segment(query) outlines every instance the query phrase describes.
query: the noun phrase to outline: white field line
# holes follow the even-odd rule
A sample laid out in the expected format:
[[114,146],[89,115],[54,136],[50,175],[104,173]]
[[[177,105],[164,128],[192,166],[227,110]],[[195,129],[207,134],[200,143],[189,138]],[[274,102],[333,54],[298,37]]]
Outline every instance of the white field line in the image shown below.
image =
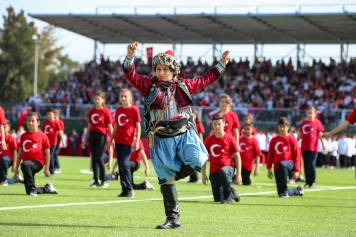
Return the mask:
[[[117,203],[143,202],[146,201],[160,201],[163,199],[161,198],[151,198],[153,199],[135,200],[117,200],[113,201],[95,202],[83,202],[56,204],[50,204],[31,206],[24,206],[4,207],[0,208],[0,211],[15,210],[25,209],[42,208],[64,207],[71,206],[92,205],[103,205]],[[346,187],[341,187],[319,188],[303,190],[306,192],[317,191],[330,191],[337,190],[356,189],[356,186],[348,186]],[[241,196],[250,196],[261,195],[276,194],[276,191],[265,191],[267,192],[263,192],[245,193],[239,195]],[[212,195],[206,195],[208,196],[183,197],[179,198],[179,200],[183,200],[202,199],[212,198]]]

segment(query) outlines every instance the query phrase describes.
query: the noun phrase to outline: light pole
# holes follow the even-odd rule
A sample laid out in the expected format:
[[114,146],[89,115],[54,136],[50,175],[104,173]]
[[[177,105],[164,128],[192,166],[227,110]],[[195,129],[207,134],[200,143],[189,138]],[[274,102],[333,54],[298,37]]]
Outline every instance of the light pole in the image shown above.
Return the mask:
[[40,37],[37,35],[33,35],[32,38],[35,43],[35,57],[34,74],[34,97],[38,96],[37,95],[37,89],[38,73],[38,45],[40,41]]

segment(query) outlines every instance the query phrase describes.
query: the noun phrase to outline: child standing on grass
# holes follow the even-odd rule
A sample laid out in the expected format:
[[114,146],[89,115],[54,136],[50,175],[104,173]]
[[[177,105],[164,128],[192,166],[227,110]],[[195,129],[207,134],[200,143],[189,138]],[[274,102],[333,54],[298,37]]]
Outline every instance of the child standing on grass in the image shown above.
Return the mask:
[[202,142],[199,138],[197,134],[191,108],[193,94],[208,86],[221,77],[225,69],[225,65],[229,62],[231,56],[228,50],[223,53],[220,61],[203,75],[193,79],[179,78],[180,64],[173,52],[169,50],[164,53],[157,54],[152,60],[152,69],[156,76],[148,77],[136,73],[134,63],[134,56],[138,46],[138,41],[127,46],[127,53],[122,67],[126,78],[144,97],[145,105],[144,117],[146,132],[149,138],[150,150],[152,163],[157,174],[164,205],[166,220],[163,224],[156,226],[157,229],[176,229],[181,227],[180,218],[180,209],[178,203],[178,194],[176,189],[175,182],[188,176],[196,170],[200,172],[204,163],[206,162],[208,154]]
[[3,149],[6,150],[7,148],[7,146],[5,140],[5,130],[6,120],[4,111],[0,105],[0,129],[1,141]]
[[324,130],[323,126],[320,121],[316,117],[316,111],[314,107],[309,107],[307,111],[307,120],[303,121],[299,128],[297,140],[302,139],[301,146],[302,153],[304,165],[304,168],[306,183],[304,187],[313,188],[315,187],[316,179],[316,163],[318,152],[318,140],[321,140],[322,144],[322,148],[325,152],[326,148],[327,150],[326,145],[322,139],[322,137]]
[[22,182],[23,184],[23,180],[19,175],[15,175],[15,177],[13,178],[9,178],[7,177],[8,169],[11,165],[12,167],[12,172],[14,172],[14,162],[17,158],[17,143],[15,138],[10,134],[9,135],[10,127],[10,123],[8,120],[5,126],[5,141],[7,148],[6,150],[3,149],[2,142],[0,145],[0,179],[1,185],[6,186],[9,184],[17,183],[18,182]]
[[33,196],[37,196],[37,194],[58,194],[58,192],[51,183],[47,182],[44,187],[36,187],[34,178],[36,173],[38,173],[45,166],[44,173],[48,178],[51,174],[49,170],[50,162],[50,144],[47,136],[41,131],[38,128],[40,124],[40,114],[35,112],[31,112],[27,118],[27,126],[29,131],[21,135],[20,142],[20,146],[17,159],[14,165],[14,171],[15,175],[19,174],[18,168],[22,159],[21,167],[22,173],[23,171],[25,190],[26,188],[26,194]]
[[[92,164],[94,176],[94,181],[91,185],[91,187],[97,187],[99,186],[105,188],[109,186],[106,180],[105,167],[104,163],[102,159],[107,139],[107,133],[112,134],[112,116],[110,111],[105,105],[105,94],[99,90],[94,93],[94,100],[95,108],[91,109],[88,115],[88,126],[87,130],[90,130],[86,134],[81,146],[83,150],[86,149],[87,142],[89,138],[89,141],[92,158]],[[102,182],[99,184],[99,177]],[[99,169],[100,171],[100,177],[99,176]]]
[[[199,114],[197,110],[193,110],[193,114],[196,125],[198,135],[201,141],[203,141],[203,135],[205,132],[204,126],[203,125],[199,116]],[[197,183],[198,183],[199,180],[197,171],[196,171],[190,175],[190,178],[188,182]]]
[[58,139],[58,135],[60,139],[58,144],[62,144],[64,139],[63,138],[63,132],[62,128],[59,123],[55,120],[55,114],[53,109],[47,111],[47,120],[43,122],[42,130],[47,136],[49,140],[51,146],[50,149],[50,160],[51,158],[50,166],[50,170],[51,176],[54,176],[55,172],[55,156]]
[[[140,118],[139,109],[135,106],[131,104],[133,99],[131,90],[126,89],[122,89],[120,93],[120,102],[123,105],[116,109],[114,123],[114,127],[109,144],[110,145],[115,137],[115,145],[117,160],[119,167],[120,182],[122,187],[122,191],[117,197],[122,197],[133,198],[134,194],[131,177],[130,162],[130,158],[132,151],[137,151],[139,148],[140,137],[141,133]],[[137,138],[135,144],[133,142],[136,134]]]
[[[155,189],[151,183],[147,180],[139,184],[135,184],[133,178],[133,173],[137,171],[140,167],[141,159],[144,163],[145,167],[145,176],[149,176],[150,170],[147,158],[142,141],[140,141],[139,144],[139,149],[131,153],[130,162],[131,180],[133,189],[136,190],[153,190]],[[118,165],[118,164],[117,160],[110,175],[112,180],[113,179],[119,179],[117,178],[116,177],[116,169]],[[135,138],[134,143],[135,144],[136,143],[136,139]]]
[[[214,134],[207,138],[205,142],[205,146],[208,151],[210,160],[210,172],[209,179],[211,183],[214,201],[223,204],[231,204],[233,198],[236,202],[240,202],[240,197],[237,193],[234,187],[232,187],[230,181],[234,175],[234,163],[231,157],[234,157],[236,168],[236,174],[234,179],[234,183],[239,184],[241,181],[241,160],[238,147],[234,138],[230,135],[224,132],[225,122],[224,113],[218,113],[213,116],[212,121]],[[206,164],[204,164],[202,171],[202,182],[206,185],[208,181],[206,173]]]
[[260,161],[259,157],[261,156],[261,150],[259,149],[259,145],[257,140],[253,135],[253,125],[251,124],[245,124],[244,127],[244,132],[243,136],[240,136],[240,153],[242,166],[241,170],[242,182],[243,185],[248,185],[252,184],[252,180],[250,176],[251,173],[253,169],[254,163],[255,165],[254,176],[257,176],[259,173],[259,167]]
[[57,109],[54,110],[55,120],[59,124],[60,130],[61,132],[62,130],[63,141],[62,145],[60,142],[61,136],[62,135],[58,134],[57,142],[58,141],[55,148],[54,157],[54,172],[57,173],[61,173],[61,170],[59,161],[58,156],[60,148],[65,148],[67,145],[66,140],[64,140],[65,133],[64,135],[65,128],[64,123],[62,119],[62,115],[60,111]]
[[286,198],[297,195],[302,196],[304,195],[303,187],[300,185],[296,188],[290,190],[287,186],[287,182],[288,178],[292,173],[292,178],[296,180],[299,176],[300,168],[300,155],[297,141],[293,135],[287,134],[290,127],[289,121],[286,117],[281,117],[278,122],[279,135],[273,137],[270,143],[268,154],[267,164],[268,178],[273,179],[273,174],[271,170],[273,164],[274,168],[274,172],[275,180],[277,187],[277,192],[280,198]]

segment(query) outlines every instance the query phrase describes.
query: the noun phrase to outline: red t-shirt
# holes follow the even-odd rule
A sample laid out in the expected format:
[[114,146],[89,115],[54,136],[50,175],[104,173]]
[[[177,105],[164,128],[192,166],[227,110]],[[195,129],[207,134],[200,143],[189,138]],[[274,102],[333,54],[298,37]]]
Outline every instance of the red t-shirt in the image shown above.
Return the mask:
[[204,134],[205,132],[205,130],[203,124],[199,122],[196,122],[196,126],[198,134],[200,133]]
[[9,134],[5,136],[5,141],[7,146],[7,150],[3,150],[1,139],[1,134],[0,137],[0,158],[5,157],[3,156],[7,156],[9,157],[13,160],[14,160],[13,153],[13,151],[17,150],[17,144],[16,139],[11,135]]
[[[141,161],[140,151],[143,150],[144,150],[144,146],[141,140],[140,139],[139,145],[139,149],[136,151],[134,151],[131,153],[130,160],[131,161],[137,162],[139,165]],[[134,143],[136,140],[135,138]]]
[[[244,126],[241,126],[240,136],[244,136]],[[255,136],[256,136],[257,132],[255,127],[253,127],[252,131],[252,135]]]
[[249,171],[252,171],[256,156],[261,156],[261,153],[257,139],[255,137],[247,138],[245,136],[241,136],[239,140],[240,149],[240,153],[242,165],[243,168]]
[[[234,130],[235,128],[239,129],[240,127],[240,125],[238,117],[233,111],[230,111],[224,114],[225,122],[224,132],[228,134],[229,134],[234,137]],[[213,131],[213,126],[212,129]]]
[[0,125],[5,125],[6,124],[6,120],[5,113],[1,106],[0,107]]
[[128,108],[120,107],[116,109],[114,123],[116,123],[117,127],[115,135],[115,143],[118,143],[128,145],[132,145],[136,131],[136,123],[141,121],[139,109],[135,106],[133,105]]
[[22,150],[22,159],[23,161],[30,160],[35,160],[39,161],[44,167],[45,161],[45,157],[44,150],[50,148],[50,144],[47,136],[42,131],[38,131],[33,133],[29,132],[26,132],[21,136],[20,141],[20,147]]
[[324,132],[324,130],[323,126],[319,120],[310,121],[306,120],[304,120],[300,126],[299,131],[300,131],[302,135],[301,136],[302,141],[301,144],[301,150],[306,151],[310,151],[317,152],[318,150],[318,133],[320,132]]
[[61,129],[60,128],[60,123],[59,125],[58,121],[51,121],[47,120],[43,122],[42,130],[47,136],[49,140],[51,146],[56,146],[58,141],[58,131],[63,130]]
[[346,119],[350,124],[352,124],[356,123],[356,107],[352,112]]
[[239,151],[235,138],[230,135],[226,133],[226,134],[221,137],[218,138],[214,135],[212,135],[206,139],[205,144],[206,149],[208,150],[210,163],[210,173],[215,173],[219,172],[222,167],[227,166],[234,166],[234,164],[232,158],[233,153],[237,152]]
[[300,157],[298,143],[296,139],[293,135],[288,135],[284,137],[280,136],[281,135],[276,135],[271,139],[268,152],[267,165],[267,169],[271,169],[273,163],[274,167],[274,171],[278,169],[278,165],[281,161],[285,160],[289,160],[294,162],[294,171],[299,172],[300,170]]
[[234,132],[232,131],[236,128],[239,129],[240,127],[240,125],[238,117],[233,111],[229,111],[229,112],[224,114],[225,122],[225,126],[224,131],[232,136],[234,136]]
[[101,108],[103,109],[98,109],[94,108],[90,110],[88,117],[88,122],[90,125],[90,131],[94,131],[99,132],[103,134],[107,134],[108,132],[108,127],[107,129],[108,124],[112,124],[113,123],[111,114],[110,110],[106,107]]

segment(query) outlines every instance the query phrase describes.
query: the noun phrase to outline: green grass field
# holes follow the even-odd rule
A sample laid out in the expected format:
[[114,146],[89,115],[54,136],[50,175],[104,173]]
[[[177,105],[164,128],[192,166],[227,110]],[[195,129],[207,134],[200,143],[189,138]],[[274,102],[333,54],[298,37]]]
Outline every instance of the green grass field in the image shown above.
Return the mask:
[[119,181],[109,181],[109,188],[89,188],[91,175],[80,171],[89,169],[89,159],[83,158],[67,158],[61,157],[61,163],[62,173],[52,178],[46,178],[42,171],[36,175],[36,186],[44,186],[46,182],[51,182],[58,191],[60,195],[39,195],[35,197],[25,195],[23,184],[16,184],[5,187],[0,186],[0,236],[288,236],[356,236],[354,224],[356,216],[356,182],[353,170],[321,169],[317,170],[317,188],[306,190],[304,197],[291,197],[287,199],[282,199],[277,196],[274,180],[268,180],[265,167],[261,167],[259,176],[254,177],[254,184],[250,186],[235,186],[241,196],[241,202],[230,205],[223,205],[212,202],[211,188],[202,184],[191,184],[183,180],[176,183],[181,211],[181,229],[173,230],[156,230],[155,226],[164,222],[165,218],[161,194],[153,168],[149,177],[144,177],[143,165],[136,173],[135,184],[147,179],[157,188],[153,191],[145,190],[135,192],[135,199],[118,198],[121,188]]

